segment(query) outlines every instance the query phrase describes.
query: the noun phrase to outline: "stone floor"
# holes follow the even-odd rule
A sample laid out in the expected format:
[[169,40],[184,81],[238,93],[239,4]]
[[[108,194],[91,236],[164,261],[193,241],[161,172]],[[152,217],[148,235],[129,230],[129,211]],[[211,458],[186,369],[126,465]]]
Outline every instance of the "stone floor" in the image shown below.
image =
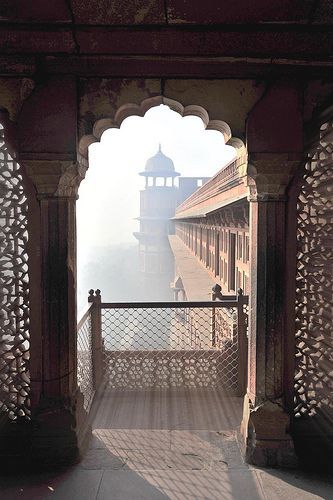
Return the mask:
[[88,451],[82,463],[63,472],[0,478],[0,498],[8,500],[21,499],[33,500],[51,498],[62,500],[98,500],[175,499],[183,500],[202,499],[234,499],[238,500],[277,499],[307,500],[314,499],[333,499],[333,478],[313,475],[299,471],[287,471],[249,467],[242,459],[237,445],[236,432],[241,413],[241,400],[213,390],[161,390],[144,392],[126,391],[112,391],[95,403],[97,409],[92,440]]

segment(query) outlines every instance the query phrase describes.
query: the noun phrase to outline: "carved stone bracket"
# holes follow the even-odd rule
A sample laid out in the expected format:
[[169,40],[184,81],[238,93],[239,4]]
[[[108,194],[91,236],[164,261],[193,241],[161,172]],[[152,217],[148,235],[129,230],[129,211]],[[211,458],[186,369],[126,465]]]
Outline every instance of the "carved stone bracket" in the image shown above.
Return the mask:
[[194,222],[192,218],[191,221],[197,225],[199,224],[204,227],[209,228],[231,227],[240,228],[247,228],[249,224],[249,214],[248,205],[244,199],[244,203],[240,204],[237,206],[224,207],[217,213],[207,216],[207,218],[194,220]]
[[28,176],[32,181],[36,189],[38,198],[43,198],[52,196],[56,197],[77,198],[79,185],[86,175],[87,166],[87,162],[80,162],[56,160],[24,160],[23,162]]
[[276,201],[285,199],[286,195],[286,189],[300,165],[302,164],[303,156],[299,155],[290,157],[289,153],[283,154],[263,154],[253,154],[249,160],[247,171],[247,176],[245,181],[249,191],[248,197],[249,201],[268,201],[272,200]]
[[18,119],[23,103],[27,100],[34,90],[35,86],[34,80],[26,77],[20,78],[12,78],[1,76],[0,81],[1,107],[1,111],[5,110],[8,116],[8,118],[14,122]]

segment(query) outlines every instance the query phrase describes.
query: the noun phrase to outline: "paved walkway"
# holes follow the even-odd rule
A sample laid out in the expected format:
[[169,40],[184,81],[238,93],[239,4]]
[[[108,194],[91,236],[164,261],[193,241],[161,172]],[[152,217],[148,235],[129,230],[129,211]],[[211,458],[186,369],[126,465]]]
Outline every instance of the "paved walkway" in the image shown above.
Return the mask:
[[175,257],[175,261],[177,265],[177,273],[181,277],[188,301],[204,301],[211,300],[212,288],[219,279],[211,276],[207,268],[195,257],[181,240],[175,235],[171,235],[169,238],[170,246]]
[[120,391],[110,392],[97,402],[98,410],[94,425],[94,435],[88,452],[82,463],[62,473],[52,473],[4,478],[0,479],[0,498],[8,500],[20,499],[33,500],[50,498],[62,500],[151,500],[173,499],[184,500],[200,499],[271,500],[290,500],[333,499],[333,479],[319,477],[298,471],[285,471],[250,467],[243,462],[237,445],[236,430],[240,420],[242,402],[240,398],[232,397],[213,390],[188,390]]

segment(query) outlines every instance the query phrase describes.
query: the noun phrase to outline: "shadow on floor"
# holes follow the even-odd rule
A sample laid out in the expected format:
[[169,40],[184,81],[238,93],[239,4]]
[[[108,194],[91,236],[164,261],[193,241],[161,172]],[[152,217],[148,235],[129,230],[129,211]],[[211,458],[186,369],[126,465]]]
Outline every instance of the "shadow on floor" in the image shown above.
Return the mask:
[[107,390],[96,399],[93,410],[95,415],[93,423],[93,428],[136,429],[162,429],[231,430],[236,430],[241,422],[243,399],[238,397],[232,396],[221,390],[209,389],[151,389],[149,390]]
[[93,436],[88,451],[81,463],[62,472],[12,476],[0,479],[0,498],[7,500],[25,499],[30,500],[41,500],[51,498],[59,500],[161,500],[166,499],[189,500],[215,499],[224,500],[254,500],[265,499],[308,500],[333,498],[333,486],[331,478],[297,471],[252,468],[243,462],[236,439],[236,432],[241,418],[242,400],[214,390],[160,390],[150,391],[108,391],[97,399],[94,406]]

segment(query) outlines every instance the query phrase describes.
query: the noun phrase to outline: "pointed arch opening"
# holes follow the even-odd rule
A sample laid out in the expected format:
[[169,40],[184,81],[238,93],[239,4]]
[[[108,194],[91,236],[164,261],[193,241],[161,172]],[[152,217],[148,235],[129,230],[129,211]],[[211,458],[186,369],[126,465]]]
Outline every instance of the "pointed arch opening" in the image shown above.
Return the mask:
[[[247,158],[245,145],[241,139],[233,137],[231,130],[228,124],[222,120],[210,120],[208,112],[203,107],[196,105],[183,106],[180,102],[160,96],[146,99],[139,104],[126,104],[120,107],[113,117],[106,118],[102,118],[96,121],[93,127],[93,133],[82,137],[79,143],[79,157],[88,163],[88,150],[96,152],[103,135],[103,142],[106,138],[106,134],[111,134],[113,130],[120,133],[127,123],[125,120],[130,117],[145,117],[146,113],[153,108],[163,105],[183,118],[192,117],[196,117],[203,127],[203,131],[207,130],[218,132],[217,136],[221,137],[221,144],[228,146],[230,151],[232,149],[237,165],[237,169],[243,174]],[[151,187],[153,185],[159,187],[173,187],[173,181],[162,176],[155,179],[151,177],[146,178],[147,185]],[[222,157],[216,164],[215,172],[223,168],[224,164],[230,163],[232,157],[230,155],[228,162]],[[117,218],[121,217],[121,209],[115,205],[109,209],[108,215],[112,221],[112,212],[117,211]],[[78,287],[82,290],[80,299],[79,310],[84,309],[85,293],[82,287]],[[102,212],[102,210],[97,208],[95,203],[90,204],[89,212],[92,213],[97,211]],[[201,175],[196,184],[197,189],[203,182],[204,173],[201,171]],[[140,202],[138,198],[137,203],[137,213],[133,215],[133,219],[139,215],[139,206]],[[79,264],[80,269],[80,256],[81,248],[85,246],[80,244],[78,246]],[[117,171],[118,165],[110,165],[109,170]],[[79,220],[78,229],[79,236],[83,224]],[[137,174],[145,164],[137,165]],[[110,176],[104,183],[114,183]],[[100,182],[99,186],[95,186],[97,191],[103,189]],[[148,225],[147,221],[141,221],[141,225]],[[99,221],[97,219],[93,229],[95,229]],[[133,300],[133,297],[129,296],[127,300]],[[132,148],[131,144],[128,144],[127,148]],[[136,122],[136,126],[140,127],[139,122]],[[206,179],[212,175],[212,171],[206,178]],[[160,267],[157,262],[153,265]],[[81,200],[79,199],[79,213]],[[188,192],[186,197],[192,193]],[[104,227],[109,223],[106,221]],[[83,221],[86,225],[87,220]],[[98,266],[96,268],[98,272]]]
[[[120,288],[122,284],[121,268],[135,261],[124,249],[120,249],[117,256],[106,248],[92,267],[94,283],[90,282],[80,288],[84,292],[90,289],[89,301],[101,311],[100,323],[104,329],[102,345],[97,348],[102,354],[100,379],[107,377],[106,385],[125,388],[127,379],[119,366],[127,364],[121,357],[124,351],[129,350],[131,360],[138,354],[146,364],[137,373],[137,381],[131,378],[134,365],[128,365],[128,384],[133,388],[144,379],[150,388],[155,382],[148,373],[157,368],[160,358],[156,351],[166,356],[168,368],[166,374],[161,374],[159,384],[184,384],[207,387],[221,382],[221,375],[217,368],[221,360],[215,362],[215,357],[222,355],[222,333],[218,334],[219,328],[228,333],[225,368],[229,370],[226,379],[233,377],[232,388],[242,392],[244,383],[238,380],[237,339],[234,326],[235,315],[227,313],[227,318],[217,322],[216,336],[212,336],[210,329],[209,309],[202,311],[202,317],[193,311],[187,314],[185,304],[180,312],[174,307],[166,306],[166,310],[149,313],[145,310],[148,302],[171,303],[175,292],[173,285],[182,281],[175,278],[175,259],[169,236],[176,236],[174,192],[179,185],[175,180],[182,171],[179,165],[173,162],[168,151],[156,141],[155,148],[132,173],[140,173],[145,180],[136,209],[141,228],[135,234],[139,242],[138,248],[140,257],[138,265],[152,284],[152,274],[160,278],[167,267],[165,255],[173,257],[172,270],[165,280],[170,295],[166,298],[153,291],[149,297],[111,297],[103,283],[106,279],[113,288]],[[187,208],[181,204],[198,190],[202,190],[204,201],[213,194],[219,196],[222,184],[235,182],[236,188],[242,184],[247,160],[246,148],[241,139],[233,137],[229,125],[221,120],[211,120],[206,110],[200,106],[182,106],[179,102],[161,97],[145,99],[140,105],[128,104],[120,107],[113,117],[102,118],[94,124],[92,134],[83,136],[79,143],[79,158],[93,166],[93,155],[108,134],[115,129],[118,134],[127,126],[125,119],[134,116],[144,118],[150,109],[163,105],[180,115],[181,119],[193,116],[200,125],[204,134],[206,130],[216,131],[221,147],[231,147],[232,155],[226,160],[222,154],[217,161],[216,168],[205,178],[204,173],[196,178],[191,187],[177,205]],[[78,379],[81,390],[91,395],[93,391],[93,377],[85,377],[94,368],[94,334],[89,337],[90,327],[90,316],[84,315],[85,323],[79,322],[78,335],[79,368]],[[185,366],[178,369],[174,381],[170,376],[169,363],[174,351],[186,349],[190,359],[201,347],[205,351],[199,365],[207,358],[207,369],[204,377],[194,377],[196,381],[190,381],[192,376]],[[212,286],[216,280],[222,279],[221,273],[214,267],[208,269],[204,260],[196,265],[206,267],[209,278],[205,283],[205,299],[191,299],[210,301]],[[107,208],[105,222],[102,226],[105,235],[113,216],[121,220],[122,212],[121,207],[116,204]],[[101,221],[102,209],[91,198],[87,203],[89,213],[93,215],[95,228]],[[109,177],[94,183],[95,194],[100,198],[104,188],[110,196],[109,184],[116,181]],[[103,300],[100,307],[100,288],[112,311],[114,302],[120,303],[120,308],[111,316]],[[220,255],[224,247],[219,245],[219,238],[212,238],[209,250],[212,254],[217,251]],[[190,250],[198,257],[200,252],[193,242],[194,237],[198,238],[201,232],[192,227],[192,241]],[[207,223],[215,236],[215,227],[222,221],[213,215]],[[236,219],[246,226],[246,213],[243,218],[242,207],[237,206]],[[225,213],[226,218],[238,235],[241,231],[229,214]],[[110,263],[115,264],[115,273],[112,277],[107,268]],[[115,356],[118,369],[108,372]],[[164,194],[173,199],[173,207],[167,205]],[[212,187],[207,190],[204,184],[212,177]],[[109,170],[119,169],[119,165],[109,163]],[[78,223],[78,235],[83,226],[88,220]],[[161,155],[163,167],[154,164]],[[131,310],[140,302],[142,306],[132,314]],[[185,377],[183,383],[178,376],[183,369]],[[231,294],[237,306],[235,286]],[[164,224],[164,229],[156,229],[157,222]],[[79,235],[78,254],[83,246]],[[219,255],[210,260],[220,264]],[[244,187],[240,201],[246,200]],[[133,288],[136,292],[139,284],[134,280]],[[192,300],[184,294],[182,300]],[[85,373],[79,366],[88,367]],[[89,364],[85,361],[91,353]],[[82,264],[79,254],[78,267]],[[243,254],[237,261],[244,261]],[[152,359],[148,362],[147,353]]]
[[225,144],[234,147],[237,153],[237,158],[242,158],[246,162],[246,148],[242,138],[233,137],[230,126],[224,120],[211,120],[207,111],[201,106],[196,104],[184,106],[178,101],[162,96],[156,96],[145,99],[139,104],[131,103],[125,104],[119,107],[114,116],[110,117],[100,118],[94,123],[92,133],[82,136],[79,141],[78,150],[78,155],[88,161],[88,149],[90,145],[101,140],[102,135],[106,130],[114,128],[119,128],[124,120],[131,116],[137,116],[144,117],[147,111],[152,108],[163,104],[167,106],[172,110],[184,117],[189,116],[196,116],[200,118],[205,126],[206,130],[215,130],[220,132],[223,136]]

